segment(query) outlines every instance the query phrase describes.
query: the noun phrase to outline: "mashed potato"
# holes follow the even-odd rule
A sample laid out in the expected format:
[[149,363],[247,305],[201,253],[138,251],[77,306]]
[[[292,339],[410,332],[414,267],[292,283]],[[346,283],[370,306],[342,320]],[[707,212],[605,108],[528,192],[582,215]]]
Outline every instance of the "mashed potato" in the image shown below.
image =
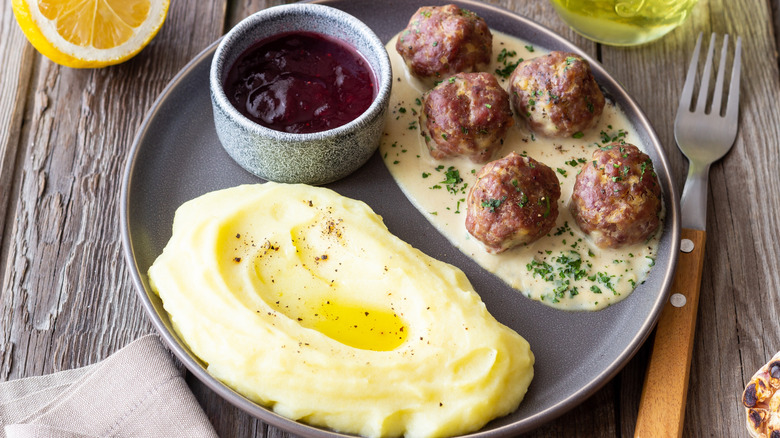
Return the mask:
[[207,365],[210,373],[244,395],[288,418],[340,431],[372,437],[405,435],[410,437],[447,436],[477,430],[490,420],[516,410],[532,379],[534,358],[525,339],[492,317],[461,270],[427,256],[392,235],[368,205],[341,196],[325,188],[267,183],[241,186],[206,194],[181,206],[175,216],[172,239],[148,272],[151,286],[159,294],[178,334]]

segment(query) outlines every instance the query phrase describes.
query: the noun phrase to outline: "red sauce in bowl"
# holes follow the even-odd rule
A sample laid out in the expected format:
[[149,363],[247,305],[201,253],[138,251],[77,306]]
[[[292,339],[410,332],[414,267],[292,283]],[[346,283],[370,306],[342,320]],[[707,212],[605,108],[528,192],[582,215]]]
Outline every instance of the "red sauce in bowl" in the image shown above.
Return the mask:
[[355,119],[370,106],[376,94],[375,77],[368,63],[356,50],[345,43],[319,33],[307,32],[290,32],[260,41],[245,51],[236,61],[228,72],[224,88],[228,99],[237,110],[250,119],[264,126],[275,130],[294,133],[308,133],[324,131],[341,126]]

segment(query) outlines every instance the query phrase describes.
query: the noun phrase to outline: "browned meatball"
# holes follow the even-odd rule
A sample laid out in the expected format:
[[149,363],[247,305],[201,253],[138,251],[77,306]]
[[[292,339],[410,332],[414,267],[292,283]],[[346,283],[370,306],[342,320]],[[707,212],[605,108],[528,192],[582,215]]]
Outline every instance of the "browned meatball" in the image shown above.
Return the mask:
[[461,72],[477,71],[479,66],[489,63],[492,55],[492,35],[485,21],[472,12],[451,4],[439,7],[422,7],[411,17],[407,27],[401,33],[396,44],[396,50],[403,57],[413,75],[424,78],[438,78]]
[[486,164],[477,174],[477,181],[467,196],[467,205],[466,228],[469,233],[484,244],[489,253],[499,253],[518,245],[530,243],[547,234],[555,224],[558,213],[558,201],[560,197],[560,186],[554,171],[550,167],[531,158],[513,152],[505,157]]
[[602,113],[605,102],[604,96],[594,78],[589,63],[576,54],[556,51],[547,55],[527,60],[519,64],[510,77],[510,91],[512,105],[519,117],[525,120],[530,130],[540,135],[548,137],[568,137],[593,127]]
[[478,163],[488,162],[502,145],[508,130],[514,123],[507,92],[501,87],[495,77],[488,73],[460,73],[446,79],[423,96],[423,110],[420,115],[421,132],[433,158],[440,159],[451,156],[465,156]]
[[661,189],[651,159],[634,145],[614,143],[608,146],[595,150],[590,163],[585,164],[581,172],[577,175],[570,204],[570,210],[580,228],[590,235],[596,245],[603,248],[615,248],[645,241],[653,235],[660,225],[660,214],[662,206]]

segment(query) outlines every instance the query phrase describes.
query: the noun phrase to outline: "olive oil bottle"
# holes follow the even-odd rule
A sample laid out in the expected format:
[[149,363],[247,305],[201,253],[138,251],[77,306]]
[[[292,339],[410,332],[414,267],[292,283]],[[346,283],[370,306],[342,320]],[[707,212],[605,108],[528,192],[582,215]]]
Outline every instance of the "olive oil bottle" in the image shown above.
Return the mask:
[[659,38],[672,30],[685,20],[698,0],[549,0],[563,20],[577,32],[590,39],[605,44],[623,46],[642,44]]

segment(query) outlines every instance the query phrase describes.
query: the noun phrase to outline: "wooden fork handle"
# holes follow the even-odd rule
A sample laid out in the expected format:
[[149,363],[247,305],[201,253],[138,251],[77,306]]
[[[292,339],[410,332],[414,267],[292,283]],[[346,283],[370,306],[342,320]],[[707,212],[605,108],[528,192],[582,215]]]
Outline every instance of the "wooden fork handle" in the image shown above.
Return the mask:
[[[634,438],[667,437],[681,437],[682,435],[697,313],[704,257],[705,231],[686,229],[681,232],[681,249],[669,299],[662,311],[656,329],[655,338],[641,397]],[[690,248],[690,243],[694,244],[691,251],[684,252]]]

